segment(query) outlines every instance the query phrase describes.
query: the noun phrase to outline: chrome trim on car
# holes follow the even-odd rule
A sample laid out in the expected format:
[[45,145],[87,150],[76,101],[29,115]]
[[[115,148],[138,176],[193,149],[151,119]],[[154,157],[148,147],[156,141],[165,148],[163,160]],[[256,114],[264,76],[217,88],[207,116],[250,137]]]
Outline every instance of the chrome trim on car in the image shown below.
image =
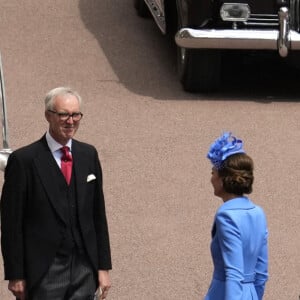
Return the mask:
[[299,32],[300,30],[300,0],[290,0],[290,10],[291,28]]
[[250,16],[248,20],[242,23],[247,26],[264,26],[271,27],[278,26],[279,22],[278,18],[278,14],[275,15],[271,14],[250,14]]
[[289,16],[288,8],[282,7],[279,11],[279,30],[233,29],[225,29],[221,30],[211,29],[199,29],[183,28],[178,31],[175,37],[176,44],[181,47],[187,48],[210,49],[237,49],[270,50],[278,50],[280,55],[284,57],[288,55],[288,50],[300,50],[300,34],[294,30],[290,30],[288,26]]
[[163,33],[166,33],[166,24],[164,8],[164,3],[163,1],[151,0],[145,0],[145,2],[147,5],[156,23],[160,29]]
[[278,47],[279,53],[282,57],[286,57],[288,55],[289,39],[288,41],[289,27],[289,12],[287,8],[285,7],[284,7],[280,9],[279,14],[279,28]]

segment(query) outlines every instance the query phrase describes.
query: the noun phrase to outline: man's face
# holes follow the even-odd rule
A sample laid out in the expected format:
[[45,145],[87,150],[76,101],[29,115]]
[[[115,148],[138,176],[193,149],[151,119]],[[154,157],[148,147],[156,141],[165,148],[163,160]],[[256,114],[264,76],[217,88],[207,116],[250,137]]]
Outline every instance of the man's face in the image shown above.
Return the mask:
[[62,120],[57,113],[66,113],[70,114],[76,113],[80,113],[80,108],[78,100],[75,96],[68,94],[63,96],[58,96],[54,99],[53,104],[52,112],[46,110],[45,115],[47,120],[49,124],[49,131],[52,137],[59,143],[63,145],[67,143],[69,139],[73,138],[76,132],[79,127],[80,120],[75,122],[71,116],[66,120]]

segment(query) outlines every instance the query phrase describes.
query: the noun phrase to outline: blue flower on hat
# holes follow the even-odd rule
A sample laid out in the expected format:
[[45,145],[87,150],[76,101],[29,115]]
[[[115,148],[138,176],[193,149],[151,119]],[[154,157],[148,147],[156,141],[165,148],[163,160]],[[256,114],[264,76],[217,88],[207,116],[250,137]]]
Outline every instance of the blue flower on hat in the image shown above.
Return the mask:
[[236,137],[232,136],[231,132],[225,132],[222,136],[217,139],[210,147],[207,157],[210,160],[214,167],[218,169],[221,167],[223,161],[228,157],[234,154],[241,153],[245,153],[242,140],[236,138]]

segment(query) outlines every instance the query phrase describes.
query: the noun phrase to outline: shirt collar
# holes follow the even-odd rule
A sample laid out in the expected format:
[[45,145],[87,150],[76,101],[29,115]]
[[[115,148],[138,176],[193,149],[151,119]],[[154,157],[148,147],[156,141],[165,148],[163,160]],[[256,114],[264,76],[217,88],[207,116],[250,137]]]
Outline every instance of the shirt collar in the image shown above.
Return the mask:
[[235,198],[234,198],[225,202],[219,207],[218,211],[220,212],[226,210],[233,210],[238,209],[236,210],[243,209],[251,209],[255,207],[254,203],[247,197],[243,196]]
[[[63,147],[63,145],[62,145],[55,140],[47,130],[46,135],[46,139],[48,146],[50,149],[52,153],[53,153]],[[65,146],[68,146],[71,152],[72,148],[72,139],[70,139]]]

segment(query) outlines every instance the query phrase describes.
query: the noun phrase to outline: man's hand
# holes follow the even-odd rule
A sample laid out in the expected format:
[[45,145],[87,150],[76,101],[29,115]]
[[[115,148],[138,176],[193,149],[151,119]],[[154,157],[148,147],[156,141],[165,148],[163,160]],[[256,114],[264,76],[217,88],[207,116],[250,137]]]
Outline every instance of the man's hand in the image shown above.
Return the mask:
[[25,300],[25,294],[26,284],[25,280],[10,280],[8,284],[8,288],[13,294],[17,299],[21,300]]
[[105,270],[101,270],[99,271],[98,272],[98,277],[99,285],[102,291],[102,294],[100,299],[106,299],[108,294],[108,292],[111,286],[111,280],[110,282],[109,272]]

